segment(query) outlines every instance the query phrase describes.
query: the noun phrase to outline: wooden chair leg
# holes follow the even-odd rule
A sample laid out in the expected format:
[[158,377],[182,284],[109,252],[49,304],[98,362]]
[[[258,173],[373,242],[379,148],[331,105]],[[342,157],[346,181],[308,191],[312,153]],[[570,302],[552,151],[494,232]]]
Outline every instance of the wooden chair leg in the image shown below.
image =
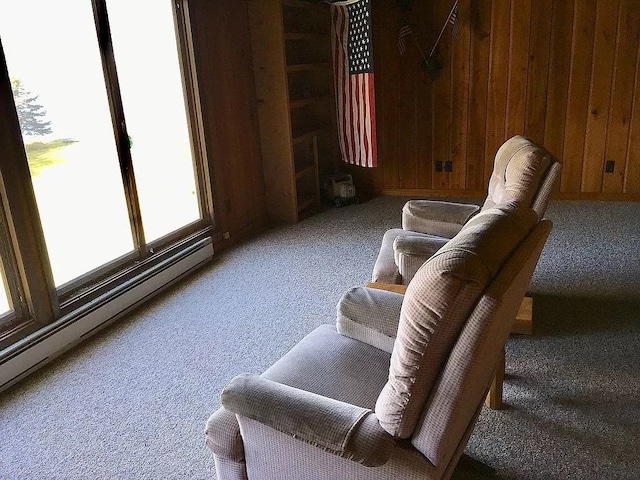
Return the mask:
[[503,406],[503,386],[505,370],[505,351],[503,348],[489,391],[485,400],[485,404],[488,408],[495,409],[501,409]]
[[511,330],[511,333],[524,334],[532,335],[533,331],[533,297],[524,297]]

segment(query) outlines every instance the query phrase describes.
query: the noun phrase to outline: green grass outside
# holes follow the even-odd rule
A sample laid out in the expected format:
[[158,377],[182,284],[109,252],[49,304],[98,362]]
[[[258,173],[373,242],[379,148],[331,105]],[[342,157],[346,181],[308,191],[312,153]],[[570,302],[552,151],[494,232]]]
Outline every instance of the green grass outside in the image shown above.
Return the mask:
[[45,168],[64,162],[65,158],[61,153],[65,148],[77,141],[69,139],[59,139],[48,142],[33,142],[25,145],[26,152],[31,173],[32,176],[37,176]]

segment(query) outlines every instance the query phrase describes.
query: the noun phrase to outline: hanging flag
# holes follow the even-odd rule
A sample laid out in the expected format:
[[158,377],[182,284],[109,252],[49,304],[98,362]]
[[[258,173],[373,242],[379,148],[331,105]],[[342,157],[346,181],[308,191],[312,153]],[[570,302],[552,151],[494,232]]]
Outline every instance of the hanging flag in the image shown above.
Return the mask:
[[401,27],[399,31],[398,38],[398,46],[400,55],[404,55],[406,51],[406,37],[412,35],[412,28],[408,25],[404,25],[406,26]]
[[331,3],[332,31],[332,39],[338,137],[342,158],[345,162],[365,167],[377,167],[377,151],[375,109],[375,97],[371,25],[370,0],[348,0]]
[[459,37],[459,33],[458,12],[458,1],[456,1],[448,19],[448,23],[452,25],[452,29],[451,33],[453,38],[456,39]]
[[432,58],[446,28],[448,24],[452,25],[452,37],[457,38],[459,32],[458,17],[458,0],[455,1],[446,20],[445,21],[428,57],[425,61],[427,64]]

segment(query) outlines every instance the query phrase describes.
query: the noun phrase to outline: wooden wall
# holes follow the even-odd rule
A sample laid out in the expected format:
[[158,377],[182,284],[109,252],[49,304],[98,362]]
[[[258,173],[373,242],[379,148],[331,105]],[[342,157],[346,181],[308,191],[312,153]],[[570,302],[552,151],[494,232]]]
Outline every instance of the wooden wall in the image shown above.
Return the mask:
[[[559,197],[585,198],[640,199],[640,41],[640,1],[631,0],[460,0],[458,38],[452,39],[450,27],[446,31],[439,48],[444,67],[438,80],[430,80],[421,68],[422,55],[414,40],[409,37],[407,54],[400,56],[397,45],[399,27],[407,22],[411,25],[421,50],[427,55],[452,5],[452,0],[414,1],[411,13],[404,16],[395,0],[372,1],[373,14],[379,149],[379,169],[351,168],[358,183],[375,191],[394,194],[455,194],[484,195],[496,150],[503,141],[515,134],[523,134],[544,145],[564,162]],[[452,173],[435,173],[436,160],[453,160]],[[615,160],[613,173],[604,173],[605,160]]]
[[246,1],[228,0],[190,0],[189,4],[195,60],[200,93],[207,155],[213,179],[213,198],[216,230],[220,235],[228,231],[232,240],[222,243],[232,243],[266,226],[264,184],[256,109],[256,102]]

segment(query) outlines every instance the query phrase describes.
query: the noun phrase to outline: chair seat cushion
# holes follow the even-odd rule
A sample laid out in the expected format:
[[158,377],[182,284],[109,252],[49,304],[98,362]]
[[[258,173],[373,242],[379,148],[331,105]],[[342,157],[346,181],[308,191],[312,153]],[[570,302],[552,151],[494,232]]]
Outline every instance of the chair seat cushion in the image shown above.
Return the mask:
[[340,335],[333,325],[322,325],[306,336],[284,356],[262,374],[264,378],[287,385],[365,408],[373,409],[377,398],[388,377],[390,354],[365,343]]
[[[287,385],[365,408],[373,409],[377,398],[388,377],[390,354],[367,344],[344,336],[338,333],[333,325],[322,325],[310,333],[273,365],[262,374],[264,378]],[[236,415],[222,407],[208,419],[206,431],[206,442],[210,449],[219,457],[235,463],[244,461],[244,448]]]

